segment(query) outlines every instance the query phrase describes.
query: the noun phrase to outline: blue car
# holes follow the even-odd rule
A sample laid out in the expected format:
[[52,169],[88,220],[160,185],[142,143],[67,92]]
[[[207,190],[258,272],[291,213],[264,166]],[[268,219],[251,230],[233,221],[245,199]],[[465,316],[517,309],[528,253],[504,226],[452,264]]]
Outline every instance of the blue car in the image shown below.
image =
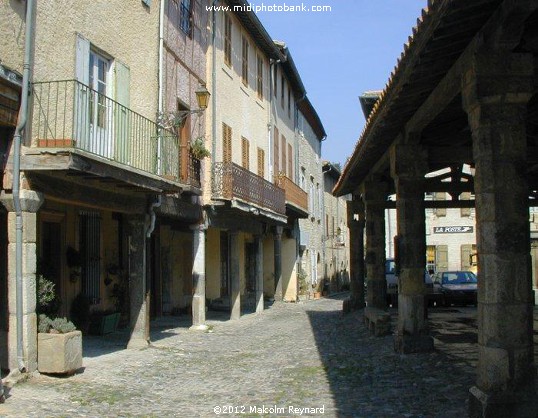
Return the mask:
[[447,271],[436,273],[433,277],[434,294],[433,295],[434,301],[444,306],[449,306],[452,304],[461,304],[465,305],[470,304],[477,305],[477,286],[478,282],[475,273],[468,271]]

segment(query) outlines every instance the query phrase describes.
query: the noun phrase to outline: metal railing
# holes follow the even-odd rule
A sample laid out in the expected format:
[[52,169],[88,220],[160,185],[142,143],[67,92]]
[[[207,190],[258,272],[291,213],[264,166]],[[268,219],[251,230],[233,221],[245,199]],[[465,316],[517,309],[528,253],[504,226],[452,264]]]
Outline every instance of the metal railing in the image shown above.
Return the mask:
[[214,163],[212,173],[213,177],[212,188],[212,194],[213,198],[227,200],[238,199],[262,208],[268,209],[279,214],[285,215],[285,194],[284,190],[252,172],[241,167],[233,163]]
[[175,181],[180,181],[179,161],[180,153],[178,137],[172,132],[124,106],[107,96],[75,80],[33,82],[33,109],[32,146],[79,149],[106,159]]
[[308,197],[307,193],[303,190],[289,178],[285,176],[277,176],[275,183],[280,188],[284,189],[285,193],[285,199],[286,203],[289,203],[304,210],[306,212],[308,212]]

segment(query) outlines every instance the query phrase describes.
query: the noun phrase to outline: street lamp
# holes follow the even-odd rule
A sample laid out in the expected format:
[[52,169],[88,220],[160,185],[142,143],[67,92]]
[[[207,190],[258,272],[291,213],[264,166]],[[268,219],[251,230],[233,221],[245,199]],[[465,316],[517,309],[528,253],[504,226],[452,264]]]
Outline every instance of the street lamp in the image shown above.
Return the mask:
[[206,84],[201,84],[199,88],[195,92],[198,104],[199,110],[199,111],[203,111],[207,108],[210,95],[210,94],[205,85]]

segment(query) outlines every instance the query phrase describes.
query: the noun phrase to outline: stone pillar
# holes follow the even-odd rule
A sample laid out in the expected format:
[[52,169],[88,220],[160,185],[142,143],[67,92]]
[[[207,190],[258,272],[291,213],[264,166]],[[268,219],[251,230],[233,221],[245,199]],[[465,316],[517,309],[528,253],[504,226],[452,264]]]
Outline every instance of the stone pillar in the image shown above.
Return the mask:
[[426,262],[425,212],[424,205],[424,176],[427,171],[427,159],[425,151],[419,146],[408,144],[396,144],[390,149],[391,167],[391,174],[394,180],[396,188],[396,197],[398,241],[398,266],[399,271],[398,282],[398,325],[394,343],[396,351],[404,353],[430,352],[433,348],[433,339],[429,334],[427,318],[425,319],[425,290],[424,278]]
[[148,290],[146,286],[146,222],[145,215],[132,215],[127,218],[127,224],[129,275],[130,318],[131,333],[127,347],[129,349],[137,349],[147,347],[150,341],[149,330],[149,306]]
[[18,332],[22,333],[23,362],[27,372],[34,372],[37,368],[37,328],[36,305],[36,272],[37,264],[36,247],[37,235],[36,231],[37,223],[37,213],[43,202],[43,194],[30,190],[20,190],[20,201],[22,213],[22,317],[22,329],[18,329],[17,322],[17,304],[16,253],[16,215],[13,204],[13,195],[2,192],[0,199],[8,212],[8,300],[9,329],[8,338],[8,366],[11,371],[18,370],[17,349],[17,338]]
[[231,314],[230,319],[235,320],[239,319],[241,315],[240,281],[240,262],[239,233],[235,231],[229,233],[230,241],[230,269],[231,281],[230,298]]
[[375,178],[369,180],[364,183],[364,198],[366,214],[366,256],[365,260],[366,264],[367,290],[367,306],[371,308],[376,308],[385,310],[387,308],[386,295],[386,290],[387,286],[385,276],[385,221],[384,217],[388,191],[388,185],[380,179]]
[[205,236],[207,227],[204,223],[191,226],[193,233],[193,257],[194,255],[192,272],[193,288],[194,291],[192,303],[192,311],[193,323],[191,327],[192,330],[207,330],[207,325],[205,324],[206,318],[206,306],[205,301],[206,297],[205,258]]
[[255,238],[256,256],[256,313],[261,314],[264,309],[264,295],[263,264],[263,241],[262,236],[256,234]]
[[[344,311],[363,309],[365,305],[364,283],[365,275],[364,252],[364,239],[365,217],[364,205],[360,197],[354,196],[353,200],[347,202],[347,223],[350,234],[350,286],[351,294],[349,303],[349,307]],[[355,220],[355,214],[358,214],[358,220]]]
[[538,409],[534,384],[536,373],[533,356],[533,310],[531,294],[530,243],[528,214],[527,151],[526,118],[527,104],[532,95],[534,70],[532,55],[498,52],[475,56],[463,80],[463,101],[472,132],[475,171],[478,265],[478,365],[476,385],[470,392],[469,412],[471,417],[506,417],[535,416]]
[[274,234],[274,268],[275,284],[275,288],[274,301],[282,301],[283,299],[282,267],[282,236],[283,228],[280,226],[276,226]]

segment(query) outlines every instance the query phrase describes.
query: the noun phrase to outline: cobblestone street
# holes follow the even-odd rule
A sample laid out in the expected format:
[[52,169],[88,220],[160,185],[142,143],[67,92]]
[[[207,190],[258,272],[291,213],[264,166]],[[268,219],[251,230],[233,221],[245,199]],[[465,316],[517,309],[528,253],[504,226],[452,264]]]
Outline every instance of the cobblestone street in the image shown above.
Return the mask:
[[[310,302],[274,305],[260,316],[247,315],[234,322],[210,320],[211,332],[199,333],[188,330],[187,326],[171,328],[162,322],[152,323],[152,347],[140,351],[122,350],[121,333],[102,339],[85,337],[84,371],[69,378],[56,378],[40,375],[12,388],[5,404],[0,406],[0,416],[13,417],[84,416],[215,417],[214,407],[220,406],[223,416],[291,416],[288,407],[309,408],[324,408],[322,416],[335,417],[456,417],[466,415],[468,389],[473,384],[476,353],[475,347],[474,308],[456,308],[430,312],[430,318],[437,351],[426,355],[398,355],[392,350],[392,336],[377,338],[370,336],[358,312],[343,317],[341,310],[342,296]],[[285,407],[283,414],[272,414],[270,410],[250,410],[265,407]],[[229,406],[237,407],[232,414],[225,414]],[[179,318],[167,318],[168,325],[173,320],[177,322]]]

